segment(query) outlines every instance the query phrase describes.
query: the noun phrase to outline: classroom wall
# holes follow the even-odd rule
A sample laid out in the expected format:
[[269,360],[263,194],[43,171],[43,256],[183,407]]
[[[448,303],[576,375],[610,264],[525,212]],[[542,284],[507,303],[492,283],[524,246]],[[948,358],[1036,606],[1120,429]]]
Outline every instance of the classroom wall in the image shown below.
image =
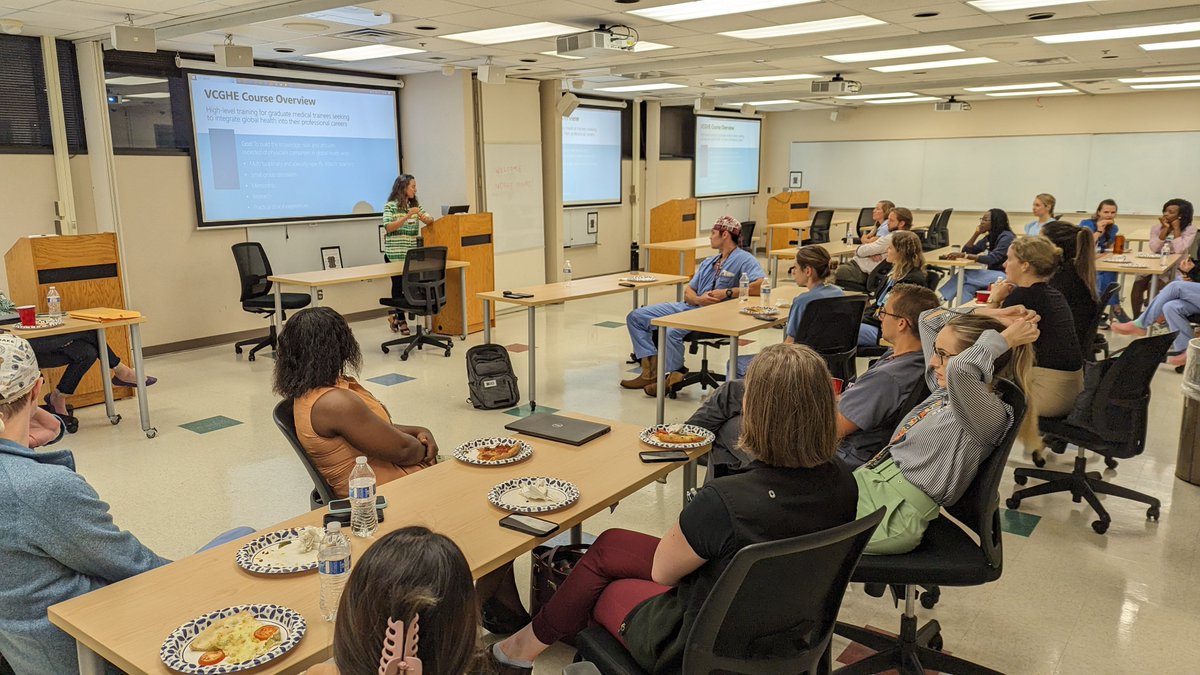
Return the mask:
[[444,76],[439,72],[405,76],[405,88],[400,91],[401,142],[403,155],[403,171],[417,177],[419,199],[426,209],[436,217],[441,216],[441,206],[469,204],[476,210],[473,172],[468,173],[468,160],[473,165],[474,146],[473,133],[465,133],[473,119],[473,101],[470,70],[457,70],[453,76]]

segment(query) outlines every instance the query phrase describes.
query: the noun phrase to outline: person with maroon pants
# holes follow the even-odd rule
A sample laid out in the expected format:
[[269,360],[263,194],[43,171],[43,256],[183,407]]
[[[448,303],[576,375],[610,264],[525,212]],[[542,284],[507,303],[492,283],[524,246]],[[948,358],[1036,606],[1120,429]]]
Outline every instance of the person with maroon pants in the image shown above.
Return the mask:
[[643,668],[657,674],[682,672],[683,648],[698,613],[716,581],[737,552],[747,545],[804,535],[851,522],[856,518],[857,486],[848,469],[837,458],[836,414],[829,372],[819,354],[798,344],[777,344],[763,350],[751,363],[745,381],[741,446],[753,460],[747,471],[709,481],[684,508],[677,522],[662,539],[617,528],[601,534],[548,604],[520,631],[493,646],[491,655],[501,675],[531,673],[533,660],[550,645],[585,628],[592,620],[605,628],[624,644]]

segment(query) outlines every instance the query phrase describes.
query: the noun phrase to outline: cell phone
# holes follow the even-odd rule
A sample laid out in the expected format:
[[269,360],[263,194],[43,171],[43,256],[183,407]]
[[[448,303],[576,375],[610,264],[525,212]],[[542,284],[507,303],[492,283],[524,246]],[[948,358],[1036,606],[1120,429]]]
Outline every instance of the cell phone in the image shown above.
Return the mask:
[[502,293],[504,297],[515,299],[523,299],[534,298],[533,294],[515,292],[511,291],[505,291]]
[[628,282],[619,282],[618,285],[624,287],[631,288],[635,288],[636,284]]
[[689,458],[686,452],[677,450],[667,450],[665,451],[645,451],[639,452],[639,457],[643,463],[658,463],[684,461],[688,461]]
[[[349,513],[351,510],[350,499],[338,499],[330,502],[329,507],[329,512],[334,514],[341,513]],[[388,505],[386,497],[382,495],[376,495],[376,508],[379,510],[386,509]]]
[[555,523],[531,516],[518,514],[510,514],[499,521],[499,526],[535,536],[545,536],[558,530],[559,526]]
[[[344,512],[330,513],[325,513],[323,519],[323,524],[327,525],[331,522],[338,522],[342,524],[345,529],[351,527],[351,515],[349,511]],[[381,509],[377,509],[377,521],[380,523],[384,522],[384,511]]]

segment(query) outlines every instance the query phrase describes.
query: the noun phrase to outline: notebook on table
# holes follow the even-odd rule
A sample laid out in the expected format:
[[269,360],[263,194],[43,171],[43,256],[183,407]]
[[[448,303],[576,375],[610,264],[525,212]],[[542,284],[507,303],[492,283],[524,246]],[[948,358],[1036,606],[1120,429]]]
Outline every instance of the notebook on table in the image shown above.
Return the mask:
[[582,420],[548,413],[537,413],[505,425],[505,429],[544,439],[561,442],[577,446],[581,445],[607,433],[612,429],[609,425]]
[[90,309],[72,310],[68,314],[75,318],[85,320],[98,322],[137,318],[141,317],[140,312],[133,310],[109,308],[88,308]]

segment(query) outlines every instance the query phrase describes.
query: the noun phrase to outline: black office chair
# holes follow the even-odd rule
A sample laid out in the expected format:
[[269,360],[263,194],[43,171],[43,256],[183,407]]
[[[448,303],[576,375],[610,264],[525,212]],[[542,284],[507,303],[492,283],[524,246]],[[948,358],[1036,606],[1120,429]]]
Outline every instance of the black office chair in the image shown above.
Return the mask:
[[684,343],[688,345],[688,352],[692,354],[701,353],[701,366],[699,370],[687,370],[682,380],[666,392],[668,397],[673,399],[677,398],[677,392],[688,386],[700,384],[702,392],[710,387],[714,389],[727,379],[725,374],[711,370],[709,366],[708,353],[708,348],[722,348],[729,344],[730,337],[715,334],[692,331],[683,337]]
[[756,221],[753,220],[741,221],[741,227],[739,241],[739,246],[752,254],[755,254],[753,239],[754,231],[756,227]]
[[[738,552],[718,580],[700,610],[686,641],[682,671],[691,675],[718,673],[773,674],[827,672],[830,666],[832,629],[851,574],[885,510],[881,509],[854,522],[812,534],[779,541],[750,545]],[[646,673],[618,640],[602,627],[592,626],[576,636],[577,659],[592,662],[603,675],[642,675]]]
[[1000,579],[1003,561],[998,489],[1005,465],[1025,414],[1025,396],[1013,383],[997,379],[994,389],[1014,411],[1013,425],[981,466],[961,499],[945,510],[967,528],[968,532],[944,516],[930,523],[919,546],[909,553],[897,555],[864,555],[852,577],[854,582],[901,585],[905,600],[899,638],[893,638],[872,630],[839,622],[835,630],[837,634],[866,646],[878,653],[835,671],[839,675],[854,675],[885,672],[894,669],[906,673],[923,673],[925,669],[946,673],[999,675],[996,671],[944,653],[939,623],[933,619],[918,629],[915,608],[918,585],[957,586],[981,585]]
[[802,245],[827,243],[830,241],[830,230],[832,219],[834,214],[834,210],[820,210],[815,212],[810,222],[809,237],[801,242]]
[[937,247],[943,247],[948,246],[950,242],[948,224],[953,211],[951,207],[940,212],[937,224]]
[[848,381],[856,375],[855,358],[857,350],[858,330],[868,297],[861,294],[848,294],[842,296],[816,299],[806,306],[794,339],[798,343],[809,346],[822,356],[828,366],[833,377]]
[[1110,346],[1104,334],[1099,332],[1100,325],[1109,307],[1109,302],[1119,291],[1119,283],[1111,282],[1102,292],[1099,301],[1092,331],[1093,338],[1091,349],[1083,349],[1085,359],[1089,361],[1095,361],[1096,354],[1103,353],[1106,360],[1110,357]]
[[293,399],[285,399],[276,404],[272,414],[274,422],[298,456],[313,482],[314,487],[310,494],[310,508],[314,510],[326,506],[336,498],[331,487],[314,465],[302,446],[297,435],[294,416]]
[[1103,456],[1110,468],[1114,468],[1118,459],[1132,458],[1144,452],[1152,379],[1176,334],[1172,333],[1137,339],[1127,346],[1120,355],[1090,366],[1084,391],[1076,402],[1076,411],[1064,418],[1039,418],[1039,429],[1047,443],[1065,448],[1068,443],[1077,445],[1078,449],[1073,469],[1070,473],[1037,468],[1016,468],[1014,478],[1017,485],[1025,485],[1030,477],[1048,482],[1017,490],[1007,501],[1008,508],[1017,509],[1025,498],[1060,492],[1070,492],[1074,502],[1086,501],[1099,517],[1091,525],[1098,534],[1105,534],[1112,519],[1096,494],[1104,494],[1148,504],[1146,518],[1158,521],[1161,504],[1158,499],[1134,490],[1103,481],[1100,472],[1087,472],[1087,450]]
[[861,208],[857,219],[856,228],[857,233],[860,239],[865,233],[873,232],[876,226],[873,217],[873,207]]
[[[271,266],[262,246],[259,242],[243,242],[232,245],[232,250],[238,270],[240,282],[240,302],[244,311],[264,315],[269,319],[274,315],[275,304],[272,292],[273,283],[267,279],[272,273]],[[235,343],[235,354],[241,354],[244,346],[254,345],[248,355],[248,361],[254,361],[257,352],[269,346],[273,351],[277,342],[277,334],[273,321],[267,337],[243,340]],[[286,311],[300,309],[310,304],[311,295],[303,293],[281,293],[281,306],[284,311],[282,319],[286,319]]]
[[[383,305],[400,311],[425,317],[430,317],[438,313],[446,303],[445,279],[447,247],[410,248],[406,255],[403,275],[401,283],[402,297],[381,298],[379,302]],[[420,349],[427,344],[443,349],[445,358],[450,356],[453,344],[452,338],[435,336],[420,323],[411,335],[384,342],[381,346],[383,353],[389,353],[389,346],[406,345],[400,356],[402,361],[406,360],[413,349]]]

